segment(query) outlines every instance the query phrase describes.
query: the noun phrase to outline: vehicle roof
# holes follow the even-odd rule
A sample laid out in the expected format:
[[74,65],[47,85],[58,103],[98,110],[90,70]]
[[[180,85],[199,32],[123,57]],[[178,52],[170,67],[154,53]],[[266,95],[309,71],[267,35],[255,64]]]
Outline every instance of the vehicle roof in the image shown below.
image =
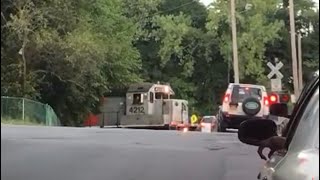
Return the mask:
[[169,102],[178,102],[185,103],[185,105],[188,105],[188,101],[183,99],[165,99],[162,101]]
[[151,88],[156,87],[156,88],[159,87],[168,87],[169,89],[169,91],[170,95],[174,95],[175,94],[170,85],[158,84],[151,83],[145,82],[141,83],[139,83],[131,84],[128,89],[127,92],[127,93],[142,92],[148,92]]
[[168,101],[181,102],[189,102],[187,100],[183,99],[164,99],[164,101]]
[[253,84],[248,84],[234,83],[233,83],[228,84],[232,86],[236,85],[250,87],[264,87],[266,86]]
[[216,116],[203,116],[203,118],[209,118],[214,117]]
[[141,83],[131,84],[128,89],[127,92],[148,92],[149,90],[154,84],[150,83],[145,82]]

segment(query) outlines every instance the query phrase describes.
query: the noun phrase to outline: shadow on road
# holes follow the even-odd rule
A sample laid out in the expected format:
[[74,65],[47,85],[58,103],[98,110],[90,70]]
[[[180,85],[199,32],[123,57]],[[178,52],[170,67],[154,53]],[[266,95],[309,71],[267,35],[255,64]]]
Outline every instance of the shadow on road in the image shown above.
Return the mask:
[[238,130],[236,129],[227,129],[225,133],[238,133]]

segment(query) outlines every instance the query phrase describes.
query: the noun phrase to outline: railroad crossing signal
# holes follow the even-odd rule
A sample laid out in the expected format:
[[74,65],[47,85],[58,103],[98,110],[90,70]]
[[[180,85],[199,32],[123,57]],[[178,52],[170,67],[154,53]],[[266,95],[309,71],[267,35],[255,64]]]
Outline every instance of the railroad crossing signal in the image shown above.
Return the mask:
[[275,92],[280,91],[282,91],[282,84],[281,79],[277,78],[278,79],[271,79],[271,90]]
[[271,70],[271,71],[268,75],[267,77],[270,79],[272,79],[272,78],[275,74],[277,79],[282,79],[284,77],[282,73],[279,71],[283,66],[284,64],[281,62],[276,63],[276,66],[275,66],[270,62],[268,62],[267,65]]
[[[281,91],[282,89],[282,85],[281,80],[284,76],[282,74],[279,70],[283,67],[284,64],[281,62],[279,62],[276,58],[276,66],[275,66],[270,62],[267,63],[267,65],[271,70],[271,71],[268,75],[268,77],[271,81],[271,90],[274,91]],[[273,76],[276,76],[276,78],[273,78]]]

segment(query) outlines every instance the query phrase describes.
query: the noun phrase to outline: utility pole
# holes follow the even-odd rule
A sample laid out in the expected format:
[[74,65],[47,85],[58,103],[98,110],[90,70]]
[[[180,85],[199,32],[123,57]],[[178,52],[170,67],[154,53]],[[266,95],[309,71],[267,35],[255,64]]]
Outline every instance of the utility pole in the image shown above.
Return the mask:
[[227,79],[228,85],[230,82],[230,58],[228,58],[228,68]]
[[302,38],[301,33],[298,33],[298,66],[299,72],[298,70],[299,82],[299,92],[300,94],[303,88],[303,72],[302,57],[302,44],[301,42]]
[[233,56],[233,61],[234,79],[234,83],[239,83],[239,73],[238,56],[237,38],[236,20],[235,11],[235,0],[231,0],[231,15],[232,33],[232,38]]
[[292,63],[293,80],[294,90],[294,94],[296,99],[298,99],[299,95],[299,88],[298,75],[297,60],[296,45],[296,41],[295,24],[294,9],[294,5],[293,0],[289,0],[289,7],[290,25],[291,45]]

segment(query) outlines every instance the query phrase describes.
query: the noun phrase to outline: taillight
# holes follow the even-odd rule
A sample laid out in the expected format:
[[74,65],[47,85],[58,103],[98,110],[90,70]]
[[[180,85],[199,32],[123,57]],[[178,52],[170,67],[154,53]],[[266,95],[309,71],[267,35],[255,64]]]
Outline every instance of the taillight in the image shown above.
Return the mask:
[[270,94],[269,100],[271,104],[273,103],[277,103],[278,102],[278,98],[277,95],[273,95],[275,94],[271,95]]
[[226,94],[224,97],[224,102],[227,103],[229,102],[230,98],[230,94]]
[[266,95],[266,97],[264,97],[264,104],[265,106],[269,106],[269,99]]
[[288,94],[284,94],[284,96],[283,94],[281,98],[282,102],[286,103],[289,102],[290,98]]

